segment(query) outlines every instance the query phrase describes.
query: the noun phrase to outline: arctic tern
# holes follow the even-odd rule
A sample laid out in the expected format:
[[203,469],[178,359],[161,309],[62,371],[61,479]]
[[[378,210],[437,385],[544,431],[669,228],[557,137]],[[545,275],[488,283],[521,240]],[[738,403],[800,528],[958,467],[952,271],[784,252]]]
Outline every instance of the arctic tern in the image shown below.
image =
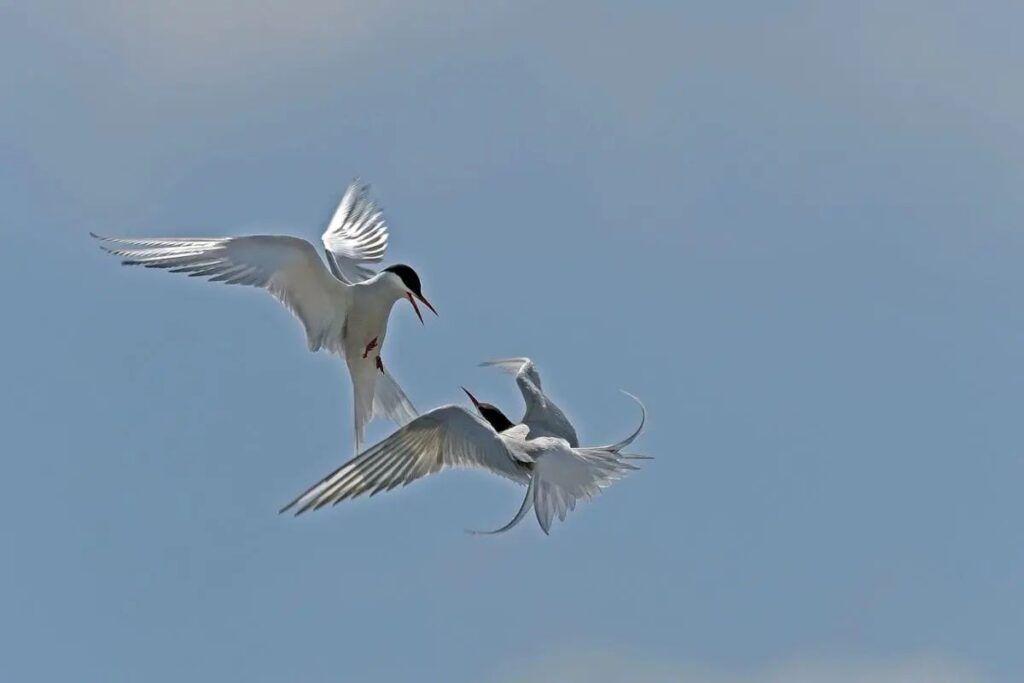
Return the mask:
[[647,416],[641,402],[630,395],[641,407],[641,422],[632,434],[620,442],[606,446],[586,448],[571,447],[565,439],[549,436],[532,437],[530,427],[525,424],[514,425],[496,406],[479,401],[465,388],[479,415],[459,405],[446,405],[426,412],[339,467],[283,508],[282,513],[295,508],[295,515],[366,494],[372,495],[401,486],[448,467],[484,469],[528,487],[525,498],[515,517],[499,530],[472,533],[496,534],[507,531],[519,523],[532,508],[544,533],[548,533],[555,517],[563,520],[580,499],[589,499],[637,467],[626,461],[641,457],[621,454],[642,431]]
[[382,415],[402,426],[417,416],[415,408],[386,369],[380,356],[392,307],[399,299],[407,298],[422,324],[423,320],[416,300],[437,314],[422,292],[419,275],[410,267],[399,263],[376,273],[365,264],[382,261],[388,242],[388,229],[380,209],[367,197],[367,188],[357,180],[349,186],[321,237],[327,262],[326,268],[313,245],[305,239],[281,235],[263,235],[211,238],[113,238],[94,235],[104,250],[123,259],[122,264],[166,269],[219,282],[262,287],[286,306],[303,323],[310,351],[324,350],[344,357],[353,382],[355,447],[359,453],[366,425],[375,415]]

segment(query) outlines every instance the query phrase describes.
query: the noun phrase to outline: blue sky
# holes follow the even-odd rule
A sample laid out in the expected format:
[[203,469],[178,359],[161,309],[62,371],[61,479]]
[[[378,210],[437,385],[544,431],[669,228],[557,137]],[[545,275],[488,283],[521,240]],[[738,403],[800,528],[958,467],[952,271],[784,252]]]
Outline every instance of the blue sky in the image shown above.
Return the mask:
[[[1006,683],[1024,678],[1023,452],[1019,418],[1024,360],[1024,97],[1020,88],[1022,7],[1012,3],[673,3],[405,2],[158,2],[25,3],[0,6],[0,219],[6,246],[2,411],[5,438],[0,569],[0,676],[6,680],[215,680],[682,681],[686,683]],[[636,417],[620,386],[644,398],[651,416],[639,448],[658,458],[545,536],[530,524],[500,538],[469,538],[461,529],[501,524],[516,510],[522,492],[478,473],[448,473],[397,492],[294,520],[276,509],[348,456],[350,401],[341,363],[306,351],[300,327],[266,294],[118,267],[86,234],[177,235],[286,231],[315,240],[351,176],[369,180],[393,228],[389,260],[413,263],[442,316],[421,327],[407,306],[394,314],[385,359],[419,408],[463,400],[459,384],[518,415],[521,401],[508,378],[473,367],[487,357],[530,354],[588,443],[626,434]]]

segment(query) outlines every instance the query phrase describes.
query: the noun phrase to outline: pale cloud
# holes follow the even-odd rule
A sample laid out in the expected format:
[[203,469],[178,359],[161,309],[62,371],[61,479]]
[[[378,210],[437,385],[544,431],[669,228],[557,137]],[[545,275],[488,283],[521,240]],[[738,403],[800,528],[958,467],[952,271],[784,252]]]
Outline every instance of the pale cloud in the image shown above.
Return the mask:
[[[288,140],[287,116],[266,113],[286,111],[294,103],[303,112],[316,109],[325,98],[340,92],[364,93],[408,63],[450,51],[460,35],[472,39],[478,27],[492,20],[502,3],[478,7],[467,0],[421,3],[410,0],[299,0],[292,2],[265,0],[153,0],[146,2],[102,0],[88,3],[43,3],[15,7],[0,28],[0,41],[10,53],[0,68],[0,84],[19,95],[0,115],[0,149],[6,148],[27,168],[73,203],[101,213],[108,207],[136,206],[138,220],[145,220],[144,207],[171,190],[195,160],[213,158],[226,146]],[[348,117],[366,116],[353,101]],[[261,140],[252,134],[254,119],[266,136]],[[343,174],[361,171],[345,168]]]
[[498,683],[992,683],[962,662],[938,656],[922,656],[888,659],[856,660],[795,660],[744,671],[699,666],[679,662],[594,652],[588,653],[581,652],[552,657],[538,661],[513,674],[493,678]]
[[[423,62],[458,58],[468,63],[497,53],[532,90],[524,94],[524,112],[552,111],[554,120],[570,120],[579,113],[590,123],[576,142],[585,173],[589,154],[636,153],[635,163],[686,156],[689,139],[701,130],[687,117],[729,115],[736,106],[754,118],[762,105],[817,121],[840,120],[892,137],[921,139],[1004,161],[1005,177],[994,180],[1015,188],[1024,154],[1024,97],[1015,82],[1024,47],[1009,33],[1024,15],[1014,8],[984,14],[950,1],[867,2],[854,5],[799,3],[744,8],[560,3],[385,0],[207,0],[99,1],[21,6],[10,14],[28,52],[8,59],[11,92],[35,94],[10,104],[1,115],[0,142],[75,201],[100,209],[132,202],[141,208],[170,191],[195,160],[208,158],[230,140],[239,147],[260,144],[259,136],[243,137],[256,112],[287,111],[288,103],[301,103],[300,111],[316,110],[327,94],[347,91],[371,98],[377,86],[403,78],[429,95],[430,70],[416,72]],[[402,147],[403,164],[441,169],[452,140],[440,138]],[[270,118],[257,126],[264,140],[285,140],[292,131]],[[481,134],[458,151],[469,156],[502,136]],[[452,169],[473,168],[475,158],[453,158]],[[360,98],[342,115],[360,121]],[[11,67],[33,62],[41,72]],[[518,125],[510,113],[507,128]]]
[[91,5],[97,27],[119,42],[138,67],[165,78],[188,77],[216,80],[239,77],[251,71],[286,68],[323,59],[331,55],[356,49],[372,38],[375,28],[388,13],[387,4],[360,4],[344,1],[301,0],[286,3],[273,0],[205,0],[178,2],[110,2]]
[[109,0],[90,4],[82,17],[94,32],[117,44],[133,67],[155,78],[204,82],[231,89],[251,78],[258,84],[282,76],[302,79],[303,71],[331,66],[339,78],[350,79],[366,68],[366,54],[401,55],[408,49],[413,36],[449,25],[462,26],[488,17],[468,0],[446,0],[436,3],[421,3],[410,0],[203,0],[132,2]]
[[1012,30],[1024,20],[1024,7],[1005,3],[990,12],[949,0],[871,0],[859,3],[776,3],[771,5],[691,7],[682,3],[671,8],[624,5],[602,12],[584,13],[565,9],[533,32],[533,46],[543,54],[552,77],[573,90],[575,97],[600,100],[626,123],[647,124],[663,117],[678,125],[692,95],[719,97],[722,106],[756,107],[782,101],[790,108],[804,106],[810,111],[827,112],[899,135],[950,136],[1020,161],[1024,155],[1024,91],[1017,86],[1024,47]]

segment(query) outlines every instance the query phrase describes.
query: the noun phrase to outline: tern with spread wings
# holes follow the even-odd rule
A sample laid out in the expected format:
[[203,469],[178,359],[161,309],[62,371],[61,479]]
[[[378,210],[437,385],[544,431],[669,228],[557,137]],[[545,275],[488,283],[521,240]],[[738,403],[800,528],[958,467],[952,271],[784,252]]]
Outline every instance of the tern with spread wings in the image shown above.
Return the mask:
[[406,395],[386,370],[380,356],[391,310],[396,301],[407,298],[423,323],[417,300],[436,313],[422,293],[419,275],[408,265],[393,265],[376,273],[366,265],[382,261],[388,242],[388,229],[380,209],[367,197],[367,188],[356,180],[348,188],[322,236],[327,267],[310,242],[293,236],[269,235],[211,238],[112,238],[93,235],[107,252],[122,258],[122,264],[164,269],[220,282],[262,287],[287,307],[303,323],[310,351],[325,350],[345,357],[353,382],[355,450],[360,451],[366,424],[378,414],[403,425],[414,419],[417,413]]
[[448,467],[484,469],[528,487],[525,498],[515,517],[499,530],[476,533],[496,534],[512,529],[532,508],[544,533],[548,533],[555,517],[563,521],[579,500],[591,498],[636,467],[626,461],[640,457],[621,454],[643,430],[646,415],[642,404],[634,397],[641,409],[641,421],[636,430],[624,440],[607,446],[584,448],[572,447],[565,439],[549,436],[534,437],[526,424],[514,425],[496,406],[478,401],[468,390],[463,389],[476,407],[478,414],[458,405],[447,405],[424,413],[383,440],[345,463],[283,508],[281,513],[295,508],[297,514],[366,494],[372,495],[401,486]]

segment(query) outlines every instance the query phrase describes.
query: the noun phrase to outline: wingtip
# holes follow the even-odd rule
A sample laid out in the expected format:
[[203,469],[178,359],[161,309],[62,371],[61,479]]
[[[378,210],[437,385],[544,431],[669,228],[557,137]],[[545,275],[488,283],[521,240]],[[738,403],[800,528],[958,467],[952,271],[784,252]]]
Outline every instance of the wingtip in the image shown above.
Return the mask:
[[[497,367],[502,370],[513,373],[518,372],[523,366],[532,362],[529,357],[513,357],[509,358],[501,358],[488,360],[478,363],[478,367]],[[514,371],[509,366],[514,364],[518,366]]]
[[113,253],[114,249],[112,248],[110,239],[109,238],[90,231],[89,236],[98,242],[97,246],[106,253]]
[[282,514],[292,512],[293,516],[297,517],[308,511],[313,502],[314,501],[307,501],[296,509],[296,506],[303,502],[303,501],[307,494],[303,494],[286,505],[279,510],[277,514]]
[[624,389],[620,388],[619,391],[624,394],[631,398],[643,407],[643,404],[637,396],[630,392]]
[[641,410],[642,415],[641,424],[641,429],[642,429],[646,420],[646,409],[644,404],[637,396],[626,390],[620,388],[620,392],[624,394],[629,397],[637,403]]
[[602,447],[603,450],[618,452],[630,445],[640,434],[644,429],[646,422],[646,409],[642,401],[637,397],[624,389],[620,389],[620,391],[635,401],[641,409],[641,419],[639,424],[632,434],[617,443]]
[[369,188],[369,184],[364,181],[360,175],[354,175],[349,185],[349,190],[359,195],[364,195],[368,193]]
[[469,535],[478,536],[490,536],[499,535],[505,533],[511,529],[508,528],[501,528],[503,529],[488,530],[484,530],[464,529],[464,532]]

